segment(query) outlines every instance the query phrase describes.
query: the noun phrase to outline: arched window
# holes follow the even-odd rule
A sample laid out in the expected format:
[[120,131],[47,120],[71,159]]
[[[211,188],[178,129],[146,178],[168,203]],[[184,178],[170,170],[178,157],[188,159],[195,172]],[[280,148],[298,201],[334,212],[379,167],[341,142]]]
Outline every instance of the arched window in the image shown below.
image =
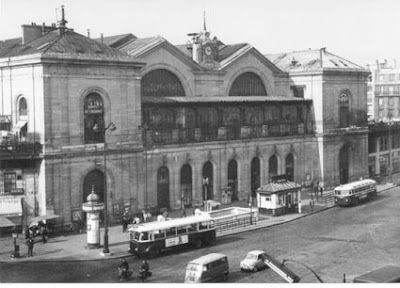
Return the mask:
[[103,143],[105,138],[104,135],[104,114],[103,101],[100,95],[96,93],[91,93],[85,98],[84,103],[84,140],[85,144],[96,143]]
[[157,207],[158,209],[165,208],[169,209],[170,207],[169,192],[169,170],[167,167],[163,166],[158,169],[157,176]]
[[100,202],[104,202],[104,173],[101,171],[96,169],[90,172],[85,176],[83,186],[83,197],[82,201],[87,203],[87,198],[89,194],[91,194],[92,190],[99,196],[99,200]]
[[18,115],[20,120],[21,120],[27,117],[27,102],[25,98],[23,97],[22,96],[19,100],[18,105]]
[[269,177],[271,180],[271,177],[278,175],[278,161],[276,155],[274,155],[269,158]]
[[260,161],[258,157],[254,157],[251,162],[251,193],[252,197],[256,197],[256,191],[260,186]]
[[231,87],[229,92],[229,96],[268,96],[264,85],[260,77],[256,74],[252,72],[245,72],[237,77],[234,81]]
[[229,162],[228,167],[228,187],[230,187],[232,194],[232,199],[233,201],[238,200],[238,173],[237,168],[238,168],[236,160],[233,159]]
[[339,99],[339,120],[340,128],[344,128],[349,126],[350,124],[350,98],[349,91],[344,91],[340,94]]
[[[203,176],[203,200],[212,200],[213,198],[213,166],[211,162],[209,161],[204,164],[202,172]],[[208,181],[204,182],[206,178],[206,180]]]
[[285,163],[286,169],[286,174],[287,180],[292,181],[294,181],[294,158],[292,153],[288,154],[290,155],[287,155]]
[[181,197],[182,197],[181,201],[183,201],[183,205],[186,207],[190,207],[192,202],[192,169],[190,165],[186,164],[182,166],[181,171]]
[[144,96],[185,96],[185,92],[181,83],[177,76],[173,73],[165,69],[157,69],[150,72],[143,76],[141,83],[141,95]]

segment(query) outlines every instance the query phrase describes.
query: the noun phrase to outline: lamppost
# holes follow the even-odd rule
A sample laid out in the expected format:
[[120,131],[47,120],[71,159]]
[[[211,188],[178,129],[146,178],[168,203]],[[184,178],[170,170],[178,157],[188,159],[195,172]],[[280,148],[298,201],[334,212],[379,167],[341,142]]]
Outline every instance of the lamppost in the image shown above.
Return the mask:
[[249,199],[248,203],[250,210],[250,225],[254,224],[252,222],[252,203],[253,205],[252,201],[253,203],[252,195],[249,195]]
[[110,253],[109,249],[108,236],[108,211],[107,184],[107,176],[106,155],[106,132],[107,130],[114,131],[117,129],[114,123],[110,122],[108,126],[102,129],[96,125],[93,128],[94,131],[99,131],[103,132],[104,138],[103,154],[104,160],[104,177],[103,175],[104,183],[104,219],[105,217],[104,226],[104,244],[103,248],[102,255],[108,254]]
[[209,183],[209,181],[208,177],[204,176],[202,180],[204,195],[204,201],[205,211],[208,211],[207,202],[207,187]]

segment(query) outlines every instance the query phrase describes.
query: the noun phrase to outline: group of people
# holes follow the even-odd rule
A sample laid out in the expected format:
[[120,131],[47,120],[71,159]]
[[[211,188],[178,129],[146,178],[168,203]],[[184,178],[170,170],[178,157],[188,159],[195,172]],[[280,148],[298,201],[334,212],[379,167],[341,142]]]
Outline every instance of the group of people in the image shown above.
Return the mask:
[[34,225],[26,226],[25,231],[25,236],[26,242],[28,249],[28,257],[33,257],[34,239],[37,235],[41,235],[43,244],[47,243],[48,237],[48,229],[45,221],[41,221]]
[[142,212],[134,215],[135,216],[131,217],[128,209],[126,209],[123,213],[121,220],[122,224],[122,232],[126,232],[127,229],[129,224],[138,224],[147,222],[151,219],[152,215],[146,210],[142,210]]
[[[129,278],[132,274],[132,273],[129,269],[129,265],[126,259],[124,257],[124,260],[123,258],[118,266],[118,272],[120,280],[121,281],[129,279]],[[139,275],[142,281],[143,282],[144,282],[146,278],[152,275],[150,271],[150,267],[146,259],[144,259],[141,264],[139,268]]]

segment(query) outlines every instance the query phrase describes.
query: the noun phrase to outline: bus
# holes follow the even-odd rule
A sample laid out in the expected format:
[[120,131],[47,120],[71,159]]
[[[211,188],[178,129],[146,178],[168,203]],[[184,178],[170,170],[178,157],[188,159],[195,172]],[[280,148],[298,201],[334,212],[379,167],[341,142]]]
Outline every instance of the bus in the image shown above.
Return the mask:
[[338,206],[343,206],[358,205],[359,201],[363,199],[370,199],[376,196],[377,192],[376,181],[369,179],[361,180],[341,185],[335,188],[334,192],[334,196],[335,202]]
[[216,238],[216,229],[214,221],[207,213],[202,215],[195,215],[182,218],[171,219],[164,221],[157,221],[139,224],[129,228],[130,235],[129,252],[139,257],[153,257],[166,250],[178,250],[187,247],[201,248],[204,245],[212,245]]

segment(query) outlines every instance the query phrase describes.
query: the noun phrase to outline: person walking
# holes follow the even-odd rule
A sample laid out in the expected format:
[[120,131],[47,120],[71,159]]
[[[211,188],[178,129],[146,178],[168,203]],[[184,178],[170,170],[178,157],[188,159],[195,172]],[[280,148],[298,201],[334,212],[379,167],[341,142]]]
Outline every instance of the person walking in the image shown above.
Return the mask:
[[320,182],[319,187],[319,189],[321,201],[322,201],[323,194],[324,188],[323,190],[323,186]]
[[126,232],[128,226],[129,218],[129,212],[126,210],[125,210],[122,217],[122,232]]
[[42,226],[41,227],[41,231],[42,241],[44,245],[47,241],[47,233],[48,235],[47,229],[45,225],[44,225]]
[[314,196],[318,202],[318,194],[319,190],[318,192],[319,186],[319,181],[317,181],[315,186],[314,189]]
[[32,237],[30,237],[30,239],[29,237],[27,241],[28,251],[28,257],[33,257],[33,253],[34,241]]

